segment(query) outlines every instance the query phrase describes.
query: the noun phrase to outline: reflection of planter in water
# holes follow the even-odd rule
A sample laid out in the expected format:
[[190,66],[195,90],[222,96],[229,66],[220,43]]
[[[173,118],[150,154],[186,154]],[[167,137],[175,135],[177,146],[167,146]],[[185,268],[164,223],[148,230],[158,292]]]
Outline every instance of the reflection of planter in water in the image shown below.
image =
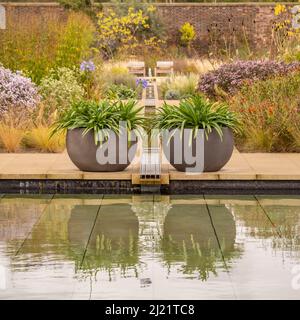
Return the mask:
[[[102,206],[101,210],[93,230],[89,243],[88,249],[84,260],[83,269],[103,269],[110,271],[115,268],[120,268],[124,274],[127,268],[134,267],[138,264],[138,231],[139,225],[137,217],[131,210],[129,205],[119,204]],[[82,211],[84,207],[77,206],[73,211],[69,223],[69,241],[73,247],[80,247],[84,248],[86,244],[85,239],[88,237],[82,235],[81,229],[85,229],[87,233],[91,231],[91,221],[87,221],[83,219]]]
[[[164,235],[162,241],[162,247],[165,262],[169,265],[182,263],[182,272],[186,274],[198,274],[200,279],[206,280],[210,273],[216,274],[216,268],[218,263],[222,263],[222,257],[219,249],[219,245],[216,239],[211,223],[210,218],[206,210],[205,205],[174,205],[166,217],[164,227]],[[214,225],[218,233],[218,237],[221,244],[224,258],[228,259],[234,254],[234,245],[236,232],[235,229],[235,223],[231,214],[223,206],[219,213],[219,217],[214,221]]]
[[[123,143],[118,136],[113,137],[109,137],[107,144],[112,151],[115,162],[113,163],[100,164],[97,160],[97,151],[100,146],[95,144],[93,131],[88,132],[84,137],[82,134],[85,129],[78,129],[68,130],[67,135],[67,143],[66,143],[68,154],[73,163],[81,170],[84,171],[98,172],[105,171],[121,171],[125,169],[129,165],[131,160],[129,156],[129,150],[131,147],[134,155],[137,145],[136,141],[129,143]],[[125,156],[125,161],[121,159],[120,155]],[[127,137],[123,140],[127,142]]]
[[[232,130],[228,128],[223,128],[222,131],[223,133],[222,140],[214,128],[208,136],[208,140],[205,136],[204,141],[204,166],[203,171],[209,172],[214,171],[218,171],[228,162],[232,155],[234,142]],[[180,163],[176,163],[176,157],[179,153],[178,150],[182,150],[182,155],[184,155],[184,150],[186,149],[187,155],[196,156],[196,139],[193,139],[191,144],[187,143],[184,143],[185,139],[185,136],[190,134],[190,131],[184,130],[182,138],[177,140],[172,137],[169,141],[165,141],[163,149],[165,154],[169,162],[179,171],[186,171],[186,169],[195,167],[195,163],[193,164],[189,164],[184,157]],[[171,148],[170,149],[170,153],[168,156],[167,148]],[[170,146],[166,147],[165,143],[168,143]],[[197,161],[200,161],[199,157]]]

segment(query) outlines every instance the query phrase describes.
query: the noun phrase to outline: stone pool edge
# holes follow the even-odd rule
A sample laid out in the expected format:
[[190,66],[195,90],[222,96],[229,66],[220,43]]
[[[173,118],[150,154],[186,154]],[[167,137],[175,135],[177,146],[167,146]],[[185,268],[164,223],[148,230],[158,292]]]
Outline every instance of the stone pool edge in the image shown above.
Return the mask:
[[130,180],[81,180],[83,179],[54,180],[44,179],[40,180],[36,179],[10,179],[8,180],[4,179],[0,181],[0,193],[31,193],[50,194],[54,193],[61,194],[99,194],[103,193],[122,194],[126,193],[129,194],[151,192],[159,192],[163,194],[300,194],[300,180],[170,180],[169,185],[146,186],[133,184]]

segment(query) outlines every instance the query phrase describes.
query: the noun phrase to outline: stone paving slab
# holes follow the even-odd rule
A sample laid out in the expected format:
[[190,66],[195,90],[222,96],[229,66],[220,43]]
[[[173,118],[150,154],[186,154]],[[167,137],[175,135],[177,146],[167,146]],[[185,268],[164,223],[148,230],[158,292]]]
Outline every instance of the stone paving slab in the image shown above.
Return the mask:
[[[162,164],[164,180],[166,184],[171,180],[300,180],[300,153],[239,153],[236,149],[230,160],[224,168],[217,172],[210,172],[199,174],[189,174],[177,171],[163,158]],[[126,170],[119,172],[83,172],[77,169],[75,165],[70,160],[66,152],[58,154],[30,153],[18,154],[8,154],[4,153],[0,154],[0,180],[6,179],[11,180],[46,179],[51,180],[131,180],[137,182],[138,169],[139,167],[137,158]]]

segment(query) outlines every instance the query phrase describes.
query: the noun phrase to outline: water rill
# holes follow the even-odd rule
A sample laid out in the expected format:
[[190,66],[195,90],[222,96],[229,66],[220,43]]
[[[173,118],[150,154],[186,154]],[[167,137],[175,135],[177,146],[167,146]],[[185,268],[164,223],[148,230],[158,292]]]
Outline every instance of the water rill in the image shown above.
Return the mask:
[[144,138],[140,162],[140,172],[141,192],[159,192],[161,183],[161,151],[159,137],[151,134],[152,124],[151,119],[156,110],[156,104],[158,97],[157,84],[154,78],[150,78],[147,86],[144,90],[143,94],[145,103],[145,116],[147,119],[147,136]]

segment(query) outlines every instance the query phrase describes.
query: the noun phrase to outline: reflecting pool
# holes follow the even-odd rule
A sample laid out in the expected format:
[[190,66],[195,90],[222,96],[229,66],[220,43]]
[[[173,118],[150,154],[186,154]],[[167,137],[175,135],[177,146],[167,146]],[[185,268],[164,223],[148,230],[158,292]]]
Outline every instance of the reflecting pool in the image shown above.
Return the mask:
[[0,299],[300,299],[300,196],[236,196],[124,195],[8,195],[0,195]]

